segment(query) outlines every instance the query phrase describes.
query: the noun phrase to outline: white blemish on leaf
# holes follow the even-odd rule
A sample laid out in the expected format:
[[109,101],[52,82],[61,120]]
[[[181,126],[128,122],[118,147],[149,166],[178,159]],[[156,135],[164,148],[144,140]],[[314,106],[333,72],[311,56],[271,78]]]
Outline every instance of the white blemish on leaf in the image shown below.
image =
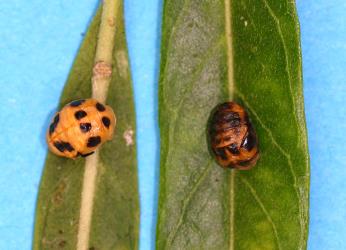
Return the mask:
[[124,138],[126,142],[126,146],[130,146],[134,144],[133,137],[134,133],[132,129],[129,129],[125,131],[123,135],[123,139]]

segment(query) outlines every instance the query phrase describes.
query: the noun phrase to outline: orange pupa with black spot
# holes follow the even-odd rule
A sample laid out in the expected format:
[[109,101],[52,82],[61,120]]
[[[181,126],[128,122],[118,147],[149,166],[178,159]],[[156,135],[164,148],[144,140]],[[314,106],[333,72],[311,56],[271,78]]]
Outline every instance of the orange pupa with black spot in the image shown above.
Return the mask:
[[85,157],[95,152],[95,150],[105,142],[112,139],[116,122],[116,117],[111,107],[103,104],[94,99],[80,99],[72,102],[64,106],[60,112],[56,113],[48,129],[46,137],[49,149],[55,154],[64,157],[71,158],[75,158],[79,156]]

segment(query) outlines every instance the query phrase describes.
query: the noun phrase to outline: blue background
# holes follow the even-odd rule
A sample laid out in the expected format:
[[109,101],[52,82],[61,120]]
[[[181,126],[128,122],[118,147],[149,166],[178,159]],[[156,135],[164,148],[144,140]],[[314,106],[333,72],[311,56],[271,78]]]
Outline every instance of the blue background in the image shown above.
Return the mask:
[[[44,141],[44,125],[55,108],[68,73],[87,26],[97,5],[97,0],[72,1],[68,0],[13,0],[0,2],[0,128],[0,249],[27,250],[31,248],[36,197],[46,152]],[[346,177],[345,130],[346,78],[345,74],[346,62],[346,4],[344,0],[296,0],[301,24],[302,40],[305,102],[311,159],[311,192],[309,249],[313,250],[346,249]],[[141,206],[141,227],[140,244],[141,250],[154,249],[154,240],[158,179],[158,162],[159,144],[157,120],[157,81],[158,77],[161,16],[162,0],[125,0],[126,24],[131,66],[134,85],[138,128],[137,132]]]

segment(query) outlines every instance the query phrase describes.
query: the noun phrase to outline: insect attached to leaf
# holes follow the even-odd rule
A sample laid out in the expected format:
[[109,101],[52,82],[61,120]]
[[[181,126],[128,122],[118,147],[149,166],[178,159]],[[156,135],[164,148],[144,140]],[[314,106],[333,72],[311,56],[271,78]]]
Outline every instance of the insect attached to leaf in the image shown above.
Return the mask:
[[208,130],[209,140],[211,144],[212,151],[219,165],[225,168],[234,168],[242,170],[247,170],[255,166],[259,157],[258,140],[254,129],[244,108],[235,102],[228,102],[217,105],[211,116],[210,122]]
[[94,99],[87,99],[85,100],[77,100],[68,104],[59,112],[55,116],[47,131],[47,142],[50,150],[57,155],[69,158],[75,158],[79,156],[85,157],[94,153],[96,149],[108,140],[112,139],[113,134],[116,122],[116,118],[111,107],[102,104]]

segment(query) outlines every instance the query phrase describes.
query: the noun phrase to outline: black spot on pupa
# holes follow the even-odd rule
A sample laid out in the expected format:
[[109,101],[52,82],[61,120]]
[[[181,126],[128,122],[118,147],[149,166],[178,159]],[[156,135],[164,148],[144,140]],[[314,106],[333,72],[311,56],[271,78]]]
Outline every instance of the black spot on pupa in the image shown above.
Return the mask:
[[229,121],[227,122],[235,120],[240,120],[240,117],[238,113],[236,112],[230,111],[228,112],[223,114],[220,118],[222,120]]
[[65,151],[65,147],[64,146],[61,142],[57,141],[52,144],[61,152],[64,152]]
[[233,104],[232,102],[226,102],[221,104],[220,104],[215,108],[218,110],[223,111],[228,110],[232,108]]
[[97,103],[96,106],[97,110],[101,112],[105,111],[105,109],[104,105],[100,104],[102,103]]
[[227,123],[227,127],[230,128],[234,128],[239,126],[241,121],[239,114],[235,112],[230,112],[221,117],[221,118],[223,122]]
[[61,152],[64,152],[66,150],[70,152],[74,151],[74,149],[70,143],[61,141],[57,141],[52,144]]
[[222,140],[221,138],[217,138],[217,136],[214,140],[215,145],[216,144],[220,144]]
[[49,134],[51,135],[55,130],[55,129],[57,126],[59,122],[60,117],[59,114],[60,113],[57,113],[54,118],[54,119],[49,128]]
[[91,137],[89,138],[87,143],[87,147],[96,147],[99,143],[100,145],[101,140],[101,137],[99,136],[94,136],[96,137]]
[[249,117],[247,113],[245,113],[245,115],[244,119],[246,124],[251,124],[250,119],[249,121]]
[[84,133],[85,133],[91,130],[92,126],[91,123],[81,123],[80,126],[81,131]]
[[64,145],[67,151],[71,152],[75,150],[74,149],[70,143],[66,142],[65,141]]
[[238,145],[236,143],[232,143],[231,145],[227,147],[228,151],[233,154],[235,155],[239,155],[240,153],[238,149]]
[[248,133],[244,139],[241,146],[247,150],[247,151],[251,151],[257,144],[257,139],[254,131],[252,127],[250,127]]
[[227,160],[228,159],[224,148],[216,148],[214,151],[216,155],[220,156],[223,160]]
[[253,162],[253,159],[249,159],[251,160],[247,160],[239,162],[238,161],[238,165],[243,166],[247,166]]
[[57,123],[59,122],[59,117],[60,117],[58,112],[54,118],[54,121],[52,122]]
[[88,115],[87,114],[85,111],[81,110],[77,111],[76,111],[74,115],[77,120],[79,120]]
[[235,129],[241,125],[241,119],[238,113],[229,111],[230,110],[224,110],[220,109],[222,110],[217,110],[213,115],[211,119],[211,123],[209,129],[209,133],[213,136],[219,133],[220,132],[225,132],[230,130]]
[[111,123],[110,119],[107,117],[102,117],[102,121],[105,127],[109,128],[109,127]]
[[88,156],[94,154],[94,151],[86,154],[83,154],[79,152],[78,151],[77,156],[79,156],[83,157],[83,158]]
[[83,99],[79,100],[76,100],[70,103],[71,108],[72,107],[77,107],[79,106],[84,102],[86,101]]

